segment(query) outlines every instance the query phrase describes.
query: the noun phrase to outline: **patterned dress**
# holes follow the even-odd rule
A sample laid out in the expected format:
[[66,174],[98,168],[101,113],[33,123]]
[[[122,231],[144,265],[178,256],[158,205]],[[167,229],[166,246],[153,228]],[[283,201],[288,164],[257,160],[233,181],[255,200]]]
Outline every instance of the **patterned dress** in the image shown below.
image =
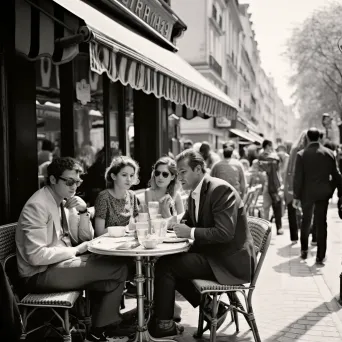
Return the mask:
[[134,192],[130,190],[126,192],[126,197],[122,199],[117,199],[107,189],[101,192],[100,192],[95,202],[95,216],[105,220],[105,228],[112,226],[124,226],[128,225],[132,216],[135,217],[139,214],[139,210],[137,198]]

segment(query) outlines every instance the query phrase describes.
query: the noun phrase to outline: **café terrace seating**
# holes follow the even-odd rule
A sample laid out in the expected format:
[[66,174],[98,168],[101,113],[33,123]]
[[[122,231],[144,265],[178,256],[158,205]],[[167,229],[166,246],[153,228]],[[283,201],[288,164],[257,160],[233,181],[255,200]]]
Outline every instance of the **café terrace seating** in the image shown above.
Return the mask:
[[[82,295],[81,291],[73,291],[54,293],[37,294],[23,293],[19,290],[20,284],[20,279],[17,268],[17,263],[15,251],[15,231],[17,223],[0,226],[0,259],[6,274],[20,310],[22,319],[22,331],[20,339],[25,340],[27,336],[39,329],[48,327],[53,329],[58,334],[62,337],[64,342],[71,342],[71,334],[69,310],[74,307],[76,300]],[[55,317],[57,317],[61,324],[61,328],[57,328],[51,324],[51,317],[48,315],[46,316],[47,320],[37,327],[33,327],[28,331],[28,319],[39,309],[48,309],[52,311]],[[85,331],[90,320],[90,317],[85,317],[84,322],[78,321],[84,328],[77,330],[81,333]]]

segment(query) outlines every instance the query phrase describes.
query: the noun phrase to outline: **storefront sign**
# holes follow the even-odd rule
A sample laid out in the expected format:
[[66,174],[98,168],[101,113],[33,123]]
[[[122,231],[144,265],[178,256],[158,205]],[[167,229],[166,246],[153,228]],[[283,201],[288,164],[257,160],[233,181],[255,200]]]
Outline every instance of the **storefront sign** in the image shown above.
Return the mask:
[[216,127],[219,128],[230,128],[232,125],[232,120],[230,120],[224,117],[218,117],[215,119]]
[[161,5],[156,2],[149,0],[112,0],[118,2],[125,6],[128,10],[138,17],[160,34],[167,39],[170,40],[173,27],[176,20],[173,16],[164,9]]

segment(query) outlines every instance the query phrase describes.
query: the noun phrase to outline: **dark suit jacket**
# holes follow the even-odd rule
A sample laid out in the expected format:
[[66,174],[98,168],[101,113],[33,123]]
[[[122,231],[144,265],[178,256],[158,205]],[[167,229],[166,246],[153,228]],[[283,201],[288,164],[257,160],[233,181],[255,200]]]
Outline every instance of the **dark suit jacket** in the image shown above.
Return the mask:
[[326,148],[319,143],[310,143],[305,149],[298,152],[297,154],[294,179],[293,187],[294,193],[294,198],[302,201],[303,202],[314,202],[320,200],[327,200],[331,198],[337,186],[339,194],[339,198],[342,194],[342,182],[341,175],[337,167],[335,156],[331,150]]
[[188,226],[195,227],[195,240],[191,251],[200,253],[206,257],[218,282],[222,284],[231,285],[242,284],[250,282],[254,273],[256,261],[254,246],[252,237],[248,227],[246,214],[242,200],[236,190],[229,184],[226,181],[208,176],[205,176],[201,189],[200,202],[198,214],[198,223],[195,219],[194,202],[191,196],[189,196],[188,203],[188,209],[183,218]]

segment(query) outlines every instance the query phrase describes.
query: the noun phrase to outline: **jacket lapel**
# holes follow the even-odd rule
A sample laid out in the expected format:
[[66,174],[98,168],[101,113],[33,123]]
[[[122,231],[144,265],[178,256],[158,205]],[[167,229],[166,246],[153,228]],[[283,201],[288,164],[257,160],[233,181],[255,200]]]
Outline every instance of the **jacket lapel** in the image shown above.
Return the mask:
[[207,192],[210,180],[211,179],[207,176],[205,176],[202,184],[200,196],[200,200],[198,214],[198,218],[197,223],[202,222],[201,220],[203,215],[203,208],[205,200],[206,192]]
[[44,188],[48,206],[51,214],[52,215],[53,225],[56,232],[57,234],[61,227],[61,220],[60,216],[59,209],[56,202],[48,188]]

